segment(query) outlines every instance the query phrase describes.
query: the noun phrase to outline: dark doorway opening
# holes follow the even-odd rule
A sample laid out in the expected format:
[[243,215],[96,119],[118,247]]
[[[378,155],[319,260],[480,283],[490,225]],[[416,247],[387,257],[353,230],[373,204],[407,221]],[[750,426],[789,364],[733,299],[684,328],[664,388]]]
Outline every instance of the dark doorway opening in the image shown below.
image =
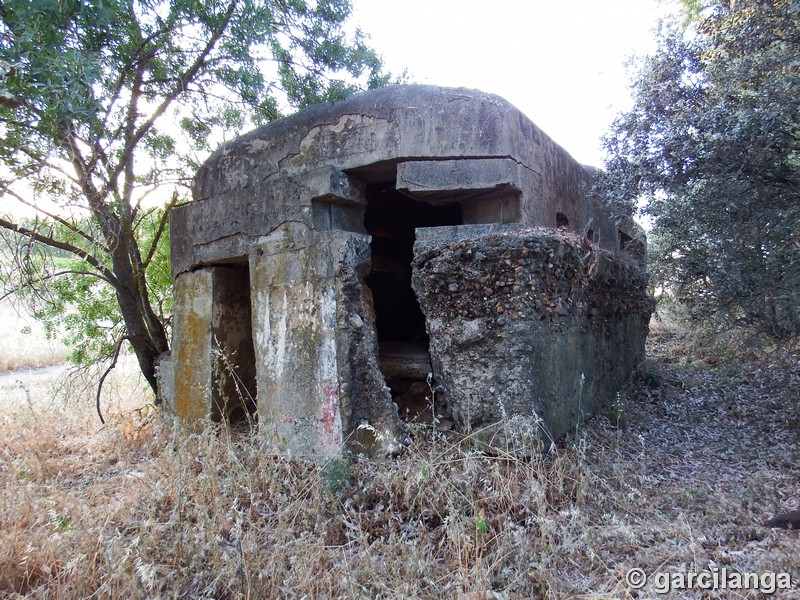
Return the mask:
[[381,369],[402,417],[424,420],[432,418],[427,377],[431,370],[425,319],[411,285],[413,249],[416,228],[459,225],[463,223],[461,206],[455,203],[436,205],[417,201],[396,190],[394,180],[369,184],[366,189],[365,229],[372,237],[372,270],[365,280],[373,296]]
[[411,286],[411,267],[416,228],[455,225],[462,224],[461,208],[457,203],[439,206],[413,200],[395,189],[393,182],[368,185],[366,194],[368,203],[365,213],[365,229],[372,237],[372,268],[367,280],[375,304],[377,337],[379,342],[418,342],[427,344],[424,318],[415,294]]
[[217,265],[214,289],[214,332],[217,349],[216,368],[213,394],[214,406],[213,420],[227,422],[232,425],[251,425],[255,423],[257,413],[256,392],[256,365],[252,327],[249,264],[245,263]]

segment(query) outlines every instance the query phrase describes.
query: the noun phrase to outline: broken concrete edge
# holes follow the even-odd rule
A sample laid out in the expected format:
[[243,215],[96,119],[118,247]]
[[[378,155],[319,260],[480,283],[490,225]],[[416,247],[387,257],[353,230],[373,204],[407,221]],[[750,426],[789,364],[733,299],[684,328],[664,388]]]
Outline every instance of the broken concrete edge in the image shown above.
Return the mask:
[[[538,265],[541,282],[555,283],[547,268],[558,270],[552,263],[563,260],[565,255],[572,254],[576,264],[570,273],[594,281],[596,288],[600,280],[609,288],[622,282],[625,287],[609,298],[609,304],[601,307],[597,299],[579,305],[575,300],[575,280],[570,282],[569,296],[557,299],[553,298],[550,305],[545,305],[541,316],[546,317],[561,314],[612,314],[651,309],[653,300],[645,294],[649,275],[639,264],[628,261],[623,253],[610,252],[592,243],[585,237],[573,232],[518,224],[492,225],[467,225],[417,229],[414,264],[419,267],[432,258],[451,251],[457,260],[493,261],[474,244],[486,244],[490,247],[500,246],[513,239],[526,245],[514,264],[494,264],[500,273],[508,271],[508,283],[501,283],[501,288],[507,288],[519,272],[530,273],[535,259],[542,263]],[[547,307],[553,305],[571,309],[547,313]],[[631,292],[636,296],[636,305],[629,304]],[[555,296],[565,291],[553,288],[550,292]],[[503,278],[498,273],[496,278],[499,282]]]
[[435,377],[448,412],[460,429],[490,445],[512,447],[549,445],[570,430],[573,425],[594,415],[614,397],[636,365],[642,361],[652,303],[646,292],[647,275],[640,268],[572,233],[522,226],[464,226],[419,231],[415,251],[413,284],[426,318]]
[[[481,349],[495,360],[503,360],[504,337],[519,337],[520,364],[499,366],[518,384],[496,407],[484,405],[500,388],[483,386],[482,373],[491,382],[494,368],[480,353],[469,359],[486,364],[472,374],[455,370],[459,339],[431,336],[432,370],[451,378],[450,390],[475,388],[481,391],[452,401],[462,429],[485,428],[518,410],[555,433],[563,419],[582,419],[583,398],[607,373],[594,373],[593,353],[611,348],[625,355],[620,372],[628,370],[626,343],[638,344],[642,330],[639,313],[625,314],[643,305],[633,273],[641,271],[644,247],[631,227],[617,225],[602,202],[590,194],[593,171],[579,165],[506,100],[476,91],[425,86],[401,86],[366,93],[341,103],[315,107],[241,137],[212,155],[195,178],[195,202],[175,210],[172,225],[172,271],[176,281],[176,312],[186,312],[171,359],[181,366],[170,383],[182,398],[174,402],[177,411],[186,411],[184,395],[203,390],[213,398],[224,386],[214,379],[222,373],[213,354],[215,340],[224,339],[224,323],[240,314],[212,306],[194,312],[194,286],[218,298],[234,296],[228,278],[250,293],[255,367],[263,435],[285,451],[333,457],[353,442],[370,451],[393,453],[405,440],[378,361],[376,313],[395,320],[408,330],[436,329],[437,302],[458,313],[439,327],[489,328],[499,340]],[[530,280],[535,271],[543,282],[534,296],[495,302],[517,283],[496,280],[480,289],[485,306],[470,297],[442,296],[435,279],[464,272],[447,285],[458,292],[475,278],[502,272],[532,232],[531,225],[576,232],[575,245],[540,239],[534,244],[553,255],[535,269],[516,264]],[[440,273],[415,260],[414,268],[433,299],[430,318],[408,316],[408,306],[396,307],[411,291],[376,282],[377,275],[411,277],[413,229],[440,236],[430,257]],[[470,251],[477,267],[465,268],[446,242],[488,222],[518,238],[504,247],[484,231]],[[195,412],[215,416],[226,403],[206,400]],[[364,282],[370,259],[368,233],[380,238],[372,253],[372,282]],[[552,409],[566,398],[578,395],[578,408]],[[530,329],[537,327],[552,348],[530,337]],[[590,253],[593,241],[614,254]],[[563,273],[554,279],[544,266],[549,263]],[[206,358],[184,359],[193,348]],[[436,252],[450,257],[452,264],[437,260]],[[580,276],[575,289],[566,273]],[[386,246],[398,238],[409,247]],[[382,331],[384,342],[397,333]],[[572,384],[547,382],[551,376]],[[584,283],[595,279],[592,294]],[[185,378],[205,383],[187,385]]]
[[[247,289],[254,290],[251,299],[253,343],[254,389],[258,389],[260,430],[267,447],[290,454],[324,460],[337,457],[343,452],[360,452],[376,457],[397,455],[408,443],[408,437],[379,368],[373,313],[363,278],[370,268],[369,235],[335,230],[318,232],[297,224],[288,223],[253,244],[248,259]],[[181,360],[181,376],[175,377],[175,354],[164,355],[159,362],[159,379],[167,399],[165,405],[188,420],[219,420],[218,400],[209,390],[219,390],[219,369],[205,359],[212,355],[211,347],[219,339],[231,339],[231,319],[218,316],[223,307],[202,300],[212,297],[230,297],[240,290],[224,276],[235,267],[215,264],[184,272],[176,277],[176,312],[175,333],[183,338],[182,350],[191,349]],[[177,396],[193,407],[178,405],[168,396]]]

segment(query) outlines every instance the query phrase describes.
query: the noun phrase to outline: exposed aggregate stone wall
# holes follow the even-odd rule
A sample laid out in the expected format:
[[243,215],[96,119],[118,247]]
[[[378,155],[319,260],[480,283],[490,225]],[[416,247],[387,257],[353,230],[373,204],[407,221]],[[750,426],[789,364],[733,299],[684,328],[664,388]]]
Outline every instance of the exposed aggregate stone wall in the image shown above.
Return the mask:
[[413,282],[428,324],[432,362],[445,403],[458,427],[464,431],[485,430],[483,436],[499,443],[497,426],[515,415],[528,415],[544,441],[557,439],[578,421],[591,415],[611,398],[643,356],[652,302],[646,291],[647,276],[639,266],[603,250],[576,235],[542,228],[516,228],[503,233],[451,231],[463,238],[446,241],[447,235],[436,233],[418,240],[415,249]]

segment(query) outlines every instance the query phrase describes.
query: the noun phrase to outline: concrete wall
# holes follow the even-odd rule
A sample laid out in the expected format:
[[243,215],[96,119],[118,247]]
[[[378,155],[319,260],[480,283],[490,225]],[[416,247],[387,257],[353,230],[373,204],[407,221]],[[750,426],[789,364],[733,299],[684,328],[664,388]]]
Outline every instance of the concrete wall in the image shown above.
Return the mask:
[[[410,195],[429,202],[442,202],[448,192],[485,193],[507,192],[505,197],[516,196],[518,203],[502,220],[555,228],[557,212],[563,213],[576,233],[591,227],[600,245],[609,250],[619,249],[616,225],[602,204],[586,196],[591,187],[594,170],[582,167],[511,104],[501,98],[473,90],[407,85],[388,87],[355,96],[343,102],[312,107],[251,132],[218,149],[198,172],[194,184],[194,202],[173,211],[171,234],[174,276],[194,265],[244,256],[253,240],[288,221],[303,223],[314,229],[313,201],[322,198],[350,206],[364,205],[363,184],[380,179],[395,181],[398,189],[407,190]],[[484,206],[474,210],[473,222],[485,222],[496,217]]]
[[414,287],[425,315],[430,337],[430,351],[437,383],[452,418],[463,432],[479,432],[480,439],[508,445],[506,424],[511,417],[524,416],[528,426],[548,444],[597,412],[616,393],[638,363],[642,361],[652,303],[646,292],[646,276],[639,268],[574,235],[538,228],[496,225],[419,229],[414,262]]
[[377,363],[377,349],[368,297],[359,277],[369,266],[369,239],[367,235],[336,231],[316,233],[290,227],[276,232],[261,241],[254,249],[251,273],[253,296],[253,329],[255,333],[259,418],[264,436],[276,446],[304,456],[327,458],[338,455],[345,444],[354,449],[376,455],[396,454],[404,446],[406,436]]
[[258,129],[218,149],[200,169],[194,181],[194,201],[173,211],[171,224],[172,272],[175,279],[175,323],[172,353],[160,362],[162,396],[186,420],[231,418],[256,412],[263,439],[288,452],[319,459],[335,456],[345,448],[381,455],[397,453],[408,440],[379,361],[379,331],[369,278],[388,266],[407,289],[395,296],[373,287],[385,324],[387,303],[417,302],[409,280],[414,228],[418,228],[412,279],[419,304],[388,315],[397,330],[414,326],[414,310],[430,337],[430,356],[413,355],[415,378],[429,365],[456,427],[465,431],[494,426],[505,417],[520,416],[555,438],[610,397],[641,357],[649,309],[642,267],[644,236],[634,225],[615,223],[600,201],[589,196],[595,171],[582,167],[506,100],[479,91],[423,86],[394,86],[362,94],[340,103],[316,106]]

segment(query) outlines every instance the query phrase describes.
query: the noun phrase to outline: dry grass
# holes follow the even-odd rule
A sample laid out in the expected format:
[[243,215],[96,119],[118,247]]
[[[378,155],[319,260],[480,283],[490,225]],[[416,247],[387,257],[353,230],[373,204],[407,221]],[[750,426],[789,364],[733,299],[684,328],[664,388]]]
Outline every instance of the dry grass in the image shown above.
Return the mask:
[[[765,529],[759,524],[777,511],[795,507],[800,495],[797,400],[800,395],[798,362],[773,363],[769,368],[733,361],[685,364],[687,342],[671,331],[655,331],[647,376],[630,388],[610,418],[627,424],[626,432],[612,426],[607,416],[595,419],[546,457],[527,460],[481,454],[469,445],[420,426],[412,431],[416,442],[402,458],[386,462],[338,461],[320,466],[272,454],[247,432],[222,430],[185,431],[152,409],[135,410],[147,401],[132,364],[118,376],[106,428],[99,427],[87,392],[73,392],[70,401],[28,403],[23,384],[16,385],[19,401],[6,403],[0,418],[0,595],[48,598],[122,597],[255,598],[637,598],[623,579],[627,570],[637,566],[646,572],[701,571],[710,564],[748,572],[785,571],[800,579],[799,532]],[[758,593],[695,590],[663,597],[732,598],[761,597]],[[800,598],[797,586],[778,597]],[[637,597],[654,597],[652,584]],[[45,389],[29,390],[30,397],[44,396]]]
[[[0,304],[0,332],[2,332],[2,343],[0,343],[0,373],[25,369],[38,368],[58,364],[64,361],[68,351],[63,345],[54,340],[47,340],[41,325],[24,312],[18,312],[9,299],[1,299]],[[31,333],[24,333],[28,328]]]

